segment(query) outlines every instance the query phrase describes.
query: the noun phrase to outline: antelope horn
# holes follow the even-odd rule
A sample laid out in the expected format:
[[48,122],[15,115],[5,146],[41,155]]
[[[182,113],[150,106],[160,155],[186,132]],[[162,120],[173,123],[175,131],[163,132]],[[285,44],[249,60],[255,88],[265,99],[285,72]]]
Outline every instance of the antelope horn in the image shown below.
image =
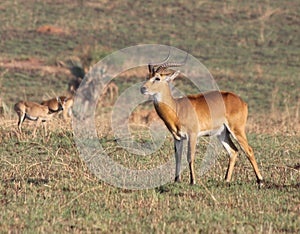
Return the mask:
[[163,64],[157,68],[155,72],[161,72],[171,67],[179,67],[184,65],[184,63],[166,63],[164,64]]
[[157,68],[155,72],[161,72],[167,69],[167,68],[174,67],[179,67],[185,65],[186,62],[188,57],[188,52],[185,59],[182,63],[165,63],[161,65]]
[[168,55],[162,62],[158,63],[149,63],[148,65],[149,73],[153,74],[155,72],[154,67],[159,66],[164,64],[169,60],[170,56],[170,49]]

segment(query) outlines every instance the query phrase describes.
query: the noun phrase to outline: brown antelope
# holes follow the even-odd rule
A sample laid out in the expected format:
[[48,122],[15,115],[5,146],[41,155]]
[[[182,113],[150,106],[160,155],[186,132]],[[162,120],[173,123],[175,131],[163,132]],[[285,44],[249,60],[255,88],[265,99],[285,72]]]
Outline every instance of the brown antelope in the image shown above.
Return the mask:
[[[52,110],[56,110],[58,109],[60,104],[64,105],[63,106],[63,108],[62,112],[64,120],[67,120],[69,116],[70,118],[72,115],[72,111],[71,109],[73,105],[73,99],[72,97],[60,96],[58,100],[58,98],[53,98],[49,100],[41,102],[41,105],[48,106],[48,108]],[[58,101],[59,99],[60,101],[60,102]]]
[[[18,123],[18,128],[20,133],[22,134],[22,130],[21,128],[22,124],[25,120],[26,119],[33,121],[37,121],[36,125],[33,132],[33,136],[35,137],[36,131],[41,122],[44,122],[50,119],[55,114],[63,110],[63,105],[59,97],[57,97],[57,100],[58,104],[57,109],[52,109],[47,106],[42,105],[34,102],[25,101],[21,101],[15,104],[14,109],[18,115],[19,118]],[[47,134],[46,126],[44,126],[45,128],[45,134]]]
[[[119,89],[117,85],[113,82],[110,82],[104,86],[103,89],[102,93],[99,99],[99,103],[103,103],[107,97],[108,101],[109,99],[109,103],[113,103],[113,102],[119,94]],[[78,77],[69,82],[68,92],[72,95],[75,95],[77,90],[79,87],[83,79],[84,78]]]
[[[175,182],[181,181],[180,174],[180,167],[183,148],[183,141],[187,138],[188,144],[187,160],[189,164],[190,174],[190,184],[195,184],[194,162],[194,158],[196,147],[197,137],[202,136],[216,136],[229,154],[229,162],[225,178],[226,182],[230,182],[233,170],[238,154],[238,149],[233,142],[230,136],[236,141],[249,160],[256,174],[257,182],[260,188],[263,179],[259,171],[252,148],[248,144],[245,132],[245,128],[248,112],[247,104],[239,97],[234,93],[222,91],[212,91],[204,93],[177,98],[173,97],[170,90],[169,83],[179,75],[180,71],[172,72],[167,70],[168,68],[177,67],[184,65],[183,63],[168,63],[168,59],[160,64],[149,64],[148,67],[150,75],[141,87],[141,93],[147,95],[153,96],[153,102],[157,113],[164,122],[166,126],[173,136],[174,141],[176,165],[175,172]],[[213,118],[211,113],[214,113]]]
[[105,86],[103,91],[101,95],[100,101],[103,101],[105,97],[109,95],[110,101],[111,104],[114,100],[119,94],[119,90],[118,86],[113,82],[111,82],[109,83]]
[[78,77],[77,77],[73,79],[69,82],[68,86],[68,90],[71,95],[75,95],[77,90],[79,87],[83,79],[84,78]]
[[148,125],[148,126],[153,122],[157,120],[161,121],[155,110],[151,109],[153,110],[142,110],[131,113],[129,120],[132,123],[137,124]]

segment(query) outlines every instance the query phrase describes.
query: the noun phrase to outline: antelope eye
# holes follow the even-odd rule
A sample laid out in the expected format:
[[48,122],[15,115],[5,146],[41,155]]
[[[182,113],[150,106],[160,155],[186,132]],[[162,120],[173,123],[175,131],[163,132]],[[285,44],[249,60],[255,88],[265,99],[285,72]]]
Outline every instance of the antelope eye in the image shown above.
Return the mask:
[[155,77],[155,81],[160,81],[160,77]]

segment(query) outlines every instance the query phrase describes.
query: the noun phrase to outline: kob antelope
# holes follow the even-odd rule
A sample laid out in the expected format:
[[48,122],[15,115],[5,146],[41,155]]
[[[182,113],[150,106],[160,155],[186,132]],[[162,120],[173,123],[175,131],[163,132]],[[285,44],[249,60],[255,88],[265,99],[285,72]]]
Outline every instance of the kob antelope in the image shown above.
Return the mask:
[[[26,119],[37,122],[33,132],[33,136],[35,136],[37,128],[40,124],[42,122],[44,122],[50,119],[55,114],[63,110],[63,104],[60,99],[61,98],[57,97],[58,106],[57,109],[52,109],[47,106],[42,105],[34,102],[25,101],[21,101],[15,104],[14,109],[18,115],[19,119],[18,122],[18,128],[20,133],[22,134],[22,124],[25,120]],[[45,135],[46,133],[46,126],[45,128]]]
[[[64,120],[67,120],[69,115],[70,118],[72,115],[72,110],[73,102],[74,102],[72,97],[61,96],[59,97],[53,98],[49,100],[41,102],[41,105],[48,106],[49,109],[52,110],[58,110],[60,105],[62,105],[63,109],[62,111],[61,109],[63,116]],[[57,113],[60,112],[59,110]]]
[[[164,122],[166,126],[173,136],[174,141],[176,165],[175,172],[175,182],[181,181],[180,174],[180,167],[184,140],[187,139],[188,145],[187,159],[189,164],[190,174],[190,184],[195,184],[194,162],[194,158],[196,147],[197,137],[216,135],[229,155],[229,162],[225,178],[226,182],[230,182],[233,170],[238,154],[238,149],[229,136],[232,136],[246,155],[250,162],[256,175],[258,185],[261,186],[263,179],[259,171],[252,148],[248,144],[245,132],[245,128],[248,112],[247,104],[239,97],[234,93],[222,91],[212,91],[200,94],[176,98],[172,96],[169,82],[173,80],[178,76],[180,72],[168,71],[168,68],[182,66],[184,63],[168,63],[168,59],[160,64],[148,64],[149,74],[149,78],[145,81],[141,87],[141,93],[147,95],[153,96],[153,102],[157,113]],[[210,113],[215,113],[213,117]]]

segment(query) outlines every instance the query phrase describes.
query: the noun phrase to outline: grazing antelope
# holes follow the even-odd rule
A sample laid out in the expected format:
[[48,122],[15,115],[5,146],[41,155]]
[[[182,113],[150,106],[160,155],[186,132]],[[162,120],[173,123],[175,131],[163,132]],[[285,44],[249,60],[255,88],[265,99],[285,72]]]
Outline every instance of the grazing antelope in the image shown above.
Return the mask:
[[[110,82],[104,86],[103,89],[101,96],[99,99],[99,103],[103,103],[107,97],[110,103],[114,103],[113,102],[119,94],[119,89],[117,85],[113,82]],[[79,87],[83,79],[84,78],[78,77],[77,78],[72,80],[69,84],[68,91],[71,95],[75,95],[77,90]]]
[[[22,124],[25,120],[26,119],[33,121],[37,121],[36,125],[33,132],[33,136],[35,137],[36,131],[41,122],[44,122],[50,119],[54,114],[63,110],[63,105],[59,97],[57,97],[57,100],[58,104],[57,109],[52,109],[47,106],[42,105],[34,102],[25,101],[21,101],[15,104],[14,109],[18,115],[19,118],[18,123],[18,128],[20,133],[22,134],[22,130],[21,128]],[[44,126],[45,128],[45,135],[46,133],[46,126]]]
[[161,121],[155,110],[141,110],[139,111],[138,111],[131,113],[129,120],[131,123],[138,124],[146,125],[150,126],[151,123],[157,120],[159,120]]
[[[71,109],[73,105],[73,99],[72,97],[60,96],[58,100],[58,98],[53,98],[49,100],[41,102],[41,105],[48,106],[48,108],[52,110],[56,110],[58,109],[60,104],[64,105],[63,106],[63,110],[61,110],[63,115],[64,120],[67,120],[69,115],[70,118],[72,115],[72,109]],[[58,101],[59,99],[60,101],[60,102]]]
[[71,80],[68,85],[68,90],[71,95],[75,95],[77,90],[79,87],[83,79],[84,78],[78,77],[76,78]]
[[119,89],[117,85],[113,82],[111,82],[109,83],[105,86],[101,96],[100,101],[103,101],[105,97],[109,95],[110,99],[110,103],[112,103],[117,96],[118,98],[119,93]]
[[[168,57],[164,62],[156,64],[148,64],[149,74],[149,78],[145,81],[141,87],[141,93],[147,95],[153,96],[153,102],[157,113],[173,136],[174,141],[176,165],[175,172],[175,182],[181,181],[180,174],[180,167],[184,140],[187,139],[188,145],[187,159],[189,164],[190,174],[190,184],[195,184],[194,162],[194,158],[196,147],[197,137],[202,136],[210,136],[215,135],[222,144],[229,155],[229,162],[225,178],[226,182],[230,182],[233,170],[238,154],[238,149],[233,142],[230,136],[237,142],[241,149],[247,156],[256,174],[257,182],[260,188],[263,179],[259,171],[252,148],[248,144],[245,132],[245,128],[248,112],[248,108],[246,103],[234,93],[222,91],[212,91],[204,93],[177,98],[173,97],[170,90],[169,83],[179,75],[179,71],[174,72],[168,71],[168,68],[177,67],[184,65],[183,63],[168,63]],[[214,113],[213,117],[211,113]]]

